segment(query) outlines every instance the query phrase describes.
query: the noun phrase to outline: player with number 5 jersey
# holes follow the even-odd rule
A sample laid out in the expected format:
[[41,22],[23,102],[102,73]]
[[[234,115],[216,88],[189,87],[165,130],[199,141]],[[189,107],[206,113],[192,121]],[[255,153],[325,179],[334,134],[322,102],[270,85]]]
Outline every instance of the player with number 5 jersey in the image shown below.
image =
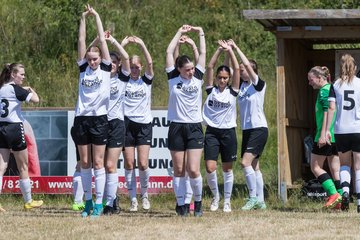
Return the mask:
[[356,70],[357,69],[354,58],[348,54],[344,54],[340,60],[340,77],[333,85],[330,89],[329,98],[329,106],[326,130],[326,138],[329,143],[331,139],[331,134],[330,129],[335,110],[337,111],[335,121],[334,134],[335,140],[339,155],[341,167],[340,168],[340,179],[343,192],[342,201],[341,210],[348,210],[350,201],[349,192],[351,177],[351,160],[353,157],[354,163],[354,167],[356,186],[358,212],[360,212],[360,184],[358,184],[360,180],[360,79],[355,76]]

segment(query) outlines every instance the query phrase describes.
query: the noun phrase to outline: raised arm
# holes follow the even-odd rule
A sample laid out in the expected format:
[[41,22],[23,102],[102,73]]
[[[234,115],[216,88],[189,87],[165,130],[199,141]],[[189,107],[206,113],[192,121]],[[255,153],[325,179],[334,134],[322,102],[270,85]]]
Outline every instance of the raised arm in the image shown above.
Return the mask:
[[153,65],[152,57],[151,56],[143,40],[136,36],[131,36],[133,37],[129,38],[129,41],[135,43],[139,45],[142,51],[145,58],[146,64],[146,66],[145,73],[150,76],[154,76]]
[[183,26],[179,28],[177,32],[169,44],[166,51],[166,69],[175,65],[174,56],[175,50],[178,43],[182,34],[187,32],[191,30],[191,26],[187,25],[183,25]]
[[26,90],[29,91],[32,95],[30,99],[30,102],[37,103],[39,102],[39,98],[37,93],[29,86],[25,86],[27,87],[22,87]]
[[210,62],[208,64],[206,74],[206,87],[210,87],[213,86],[214,78],[213,80],[214,68],[219,57],[223,49],[221,46],[219,46],[210,60]]
[[94,9],[90,7],[89,12],[90,14],[95,16],[95,17],[97,32],[99,40],[99,46],[102,53],[102,58],[110,62],[111,62],[111,58],[109,53],[108,46],[105,39],[104,31],[103,27],[102,22],[98,13]]
[[193,27],[192,25],[191,30],[194,31],[198,32],[199,36],[199,56],[197,64],[204,68],[205,70],[206,62],[206,48],[205,35],[203,29],[200,27]]
[[128,54],[123,47],[110,33],[110,31],[106,31],[105,34],[105,39],[115,46],[120,55],[121,61],[121,66],[122,70],[126,71],[126,72],[130,73],[131,70],[130,69],[129,55]]
[[233,70],[232,77],[232,87],[234,90],[238,90],[239,89],[240,77],[240,69],[238,61],[233,50],[234,45],[234,41],[231,39],[227,41],[229,48],[227,52],[228,53],[227,56],[230,61],[232,65]]
[[85,58],[86,50],[86,16],[89,15],[89,5],[86,6],[86,11],[81,14],[80,22],[79,26],[78,45],[78,60],[81,60]]
[[174,61],[179,55],[179,51],[181,43],[182,44],[187,44],[191,47],[193,51],[193,55],[195,64],[196,65],[198,61],[199,55],[198,49],[195,43],[190,37],[186,35],[182,35],[175,49],[174,56]]
[[251,80],[255,85],[257,84],[256,79],[257,79],[257,75],[253,69],[251,65],[251,64],[248,59],[238,46],[233,42],[233,48],[236,49],[237,53],[238,53],[243,64],[247,72],[248,73]]

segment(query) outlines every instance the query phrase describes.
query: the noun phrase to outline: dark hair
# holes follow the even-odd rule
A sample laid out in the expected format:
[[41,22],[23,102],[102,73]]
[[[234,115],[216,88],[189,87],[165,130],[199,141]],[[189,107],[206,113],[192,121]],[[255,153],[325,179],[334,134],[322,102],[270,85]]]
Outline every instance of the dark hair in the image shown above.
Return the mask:
[[19,68],[24,68],[24,66],[22,64],[18,63],[14,63],[10,64],[5,64],[5,65],[1,73],[0,78],[0,88],[6,83],[10,81],[12,72],[13,73],[17,73],[19,70]]
[[256,74],[258,74],[258,69],[257,62],[255,60],[251,59],[249,59],[249,61],[251,65],[251,66]]
[[222,65],[218,67],[216,73],[216,75],[218,75],[220,71],[224,71],[228,72],[231,77],[231,71],[229,67],[225,65]]
[[117,61],[120,61],[120,58],[117,52],[112,51],[111,53],[110,51],[110,57],[114,57]]
[[184,66],[186,64],[192,62],[192,61],[187,55],[183,55],[178,57],[177,57],[175,61],[175,66],[176,68],[180,68]]

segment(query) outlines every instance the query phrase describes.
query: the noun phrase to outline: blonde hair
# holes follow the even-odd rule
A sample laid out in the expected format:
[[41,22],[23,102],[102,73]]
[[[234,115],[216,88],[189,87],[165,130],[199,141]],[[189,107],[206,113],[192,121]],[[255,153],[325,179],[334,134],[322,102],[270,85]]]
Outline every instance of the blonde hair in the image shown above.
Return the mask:
[[331,77],[329,69],[325,66],[315,66],[309,71],[309,75],[310,73],[312,74],[316,77],[318,78],[322,78],[322,79],[327,81],[327,82],[331,83]]
[[134,55],[129,59],[130,63],[130,64],[134,64],[136,62],[140,64],[141,65],[142,65],[142,61],[140,57],[138,55]]
[[340,62],[340,84],[347,83],[351,83],[355,75],[356,70],[357,68],[356,63],[353,57],[349,54],[345,54],[341,57]]

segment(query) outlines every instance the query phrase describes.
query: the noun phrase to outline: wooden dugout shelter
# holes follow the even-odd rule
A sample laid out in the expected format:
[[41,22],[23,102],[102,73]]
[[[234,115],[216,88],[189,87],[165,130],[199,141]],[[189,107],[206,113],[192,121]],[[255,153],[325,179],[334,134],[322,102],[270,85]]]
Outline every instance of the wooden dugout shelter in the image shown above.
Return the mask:
[[[307,83],[307,72],[315,65],[325,66],[329,68],[333,80],[338,71],[335,65],[343,52],[350,52],[355,58],[359,58],[359,49],[342,49],[350,43],[360,43],[360,10],[354,9],[325,10],[319,9],[313,10],[244,10],[243,15],[246,19],[255,20],[263,26],[264,30],[272,32],[276,38],[276,56],[277,102],[278,164],[278,184],[279,194],[284,203],[287,199],[287,189],[296,187],[296,180],[305,179],[311,172],[308,164],[304,162],[305,155],[304,144],[304,137],[314,132],[315,126],[314,106],[316,98],[316,93]],[[326,49],[327,44],[339,44],[339,48]]]

